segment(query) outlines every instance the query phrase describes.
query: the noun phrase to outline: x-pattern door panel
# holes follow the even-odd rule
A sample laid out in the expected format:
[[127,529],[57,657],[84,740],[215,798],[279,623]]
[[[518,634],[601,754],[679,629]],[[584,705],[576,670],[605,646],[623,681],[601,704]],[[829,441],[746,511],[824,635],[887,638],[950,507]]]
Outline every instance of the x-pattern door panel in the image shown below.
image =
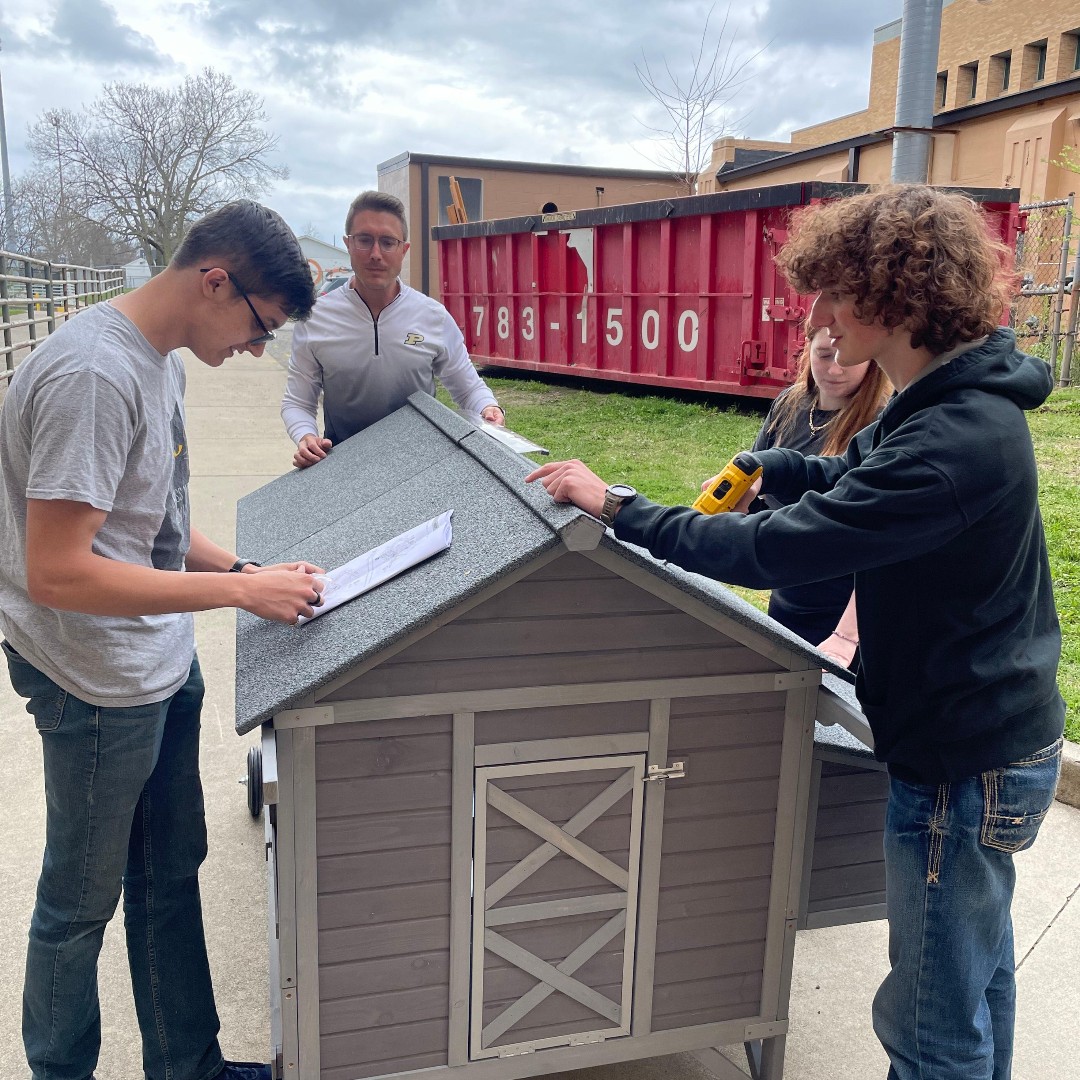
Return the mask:
[[[470,1055],[473,1060],[546,1047],[630,1035],[645,755],[636,753],[477,768],[475,772],[472,993]],[[591,835],[606,837],[602,852]],[[528,853],[507,859],[506,849]],[[536,807],[560,806],[556,814]]]

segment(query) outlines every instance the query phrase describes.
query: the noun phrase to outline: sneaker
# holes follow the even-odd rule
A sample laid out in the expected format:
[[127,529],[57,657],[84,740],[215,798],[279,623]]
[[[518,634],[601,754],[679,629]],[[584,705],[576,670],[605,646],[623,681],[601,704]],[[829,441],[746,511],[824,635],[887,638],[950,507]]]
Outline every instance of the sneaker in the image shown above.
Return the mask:
[[250,1062],[233,1062],[225,1061],[221,1071],[212,1080],[271,1080],[271,1069],[269,1064]]

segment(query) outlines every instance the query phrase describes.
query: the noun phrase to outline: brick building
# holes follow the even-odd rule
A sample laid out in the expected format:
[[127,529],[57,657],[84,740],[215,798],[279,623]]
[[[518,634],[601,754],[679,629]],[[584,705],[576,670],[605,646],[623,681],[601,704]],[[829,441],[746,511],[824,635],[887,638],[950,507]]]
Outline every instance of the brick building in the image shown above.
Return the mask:
[[[929,181],[937,184],[1020,188],[1024,202],[1060,198],[1077,186],[1075,175],[1053,163],[1065,147],[1080,145],[1080,4],[1071,0],[944,0],[942,19]],[[867,109],[792,132],[790,143],[728,138],[717,140],[708,177],[699,187],[701,191],[721,191],[801,180],[845,180],[877,183],[889,180],[900,48],[901,19],[875,29]]]

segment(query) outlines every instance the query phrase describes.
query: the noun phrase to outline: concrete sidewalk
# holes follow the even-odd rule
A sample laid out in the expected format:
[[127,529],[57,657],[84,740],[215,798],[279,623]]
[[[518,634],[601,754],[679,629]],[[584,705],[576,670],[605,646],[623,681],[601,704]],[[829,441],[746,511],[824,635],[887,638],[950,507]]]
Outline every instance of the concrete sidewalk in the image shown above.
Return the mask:
[[[210,854],[202,874],[205,922],[227,1057],[265,1060],[268,1046],[265,867],[262,828],[247,813],[242,777],[251,736],[242,740],[233,733],[234,614],[220,611],[196,616],[199,652],[208,688],[202,743]],[[1014,1080],[1073,1080],[1080,1060],[1080,978],[1080,810],[1056,803],[1033,850],[1017,856],[1018,884],[1014,912],[1019,996]],[[273,347],[276,356],[236,358],[215,371],[189,357],[187,407],[192,469],[192,522],[217,541],[232,548],[236,499],[290,468],[292,447],[277,416],[288,346],[287,332]],[[878,923],[801,932],[796,943],[786,1080],[870,1080],[885,1077],[888,1064],[870,1029],[870,1001],[886,969],[886,926]],[[0,803],[0,1080],[27,1080],[19,1032],[19,1006],[26,933],[43,842],[43,806],[40,752],[32,722],[4,679],[0,679],[0,732],[9,775]],[[98,1080],[139,1080],[140,1052],[119,918],[107,932],[101,963],[103,1045]],[[680,1056],[577,1072],[576,1080],[702,1080],[705,1074],[692,1056]]]

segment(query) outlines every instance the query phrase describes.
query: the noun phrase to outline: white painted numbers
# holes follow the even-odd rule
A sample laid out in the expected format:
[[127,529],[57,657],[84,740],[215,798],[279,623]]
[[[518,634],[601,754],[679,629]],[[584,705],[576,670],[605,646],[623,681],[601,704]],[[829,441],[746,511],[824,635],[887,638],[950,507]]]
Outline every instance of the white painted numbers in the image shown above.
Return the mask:
[[[596,327],[609,347],[632,346],[636,330],[636,343],[649,352],[658,350],[665,339],[660,311],[652,307],[643,310],[633,326],[628,326],[624,307],[609,307],[604,310],[602,324]],[[524,305],[515,321],[509,306],[501,305],[495,308],[494,333],[500,341],[510,341],[518,333],[523,341],[532,342],[537,338],[537,319],[535,306]],[[697,349],[700,341],[700,317],[697,310],[688,308],[676,313],[672,326],[674,342],[683,353],[692,353]],[[594,312],[584,305],[573,314],[576,339],[583,345],[587,345],[594,322]],[[480,343],[483,335],[487,305],[478,304],[471,308],[474,319],[472,347]],[[559,321],[553,320],[548,323],[550,331],[557,332],[562,328]]]
[[648,309],[643,313],[641,323],[641,343],[648,350],[654,350],[658,347],[660,322],[658,310]]
[[623,313],[623,308],[609,308],[607,314],[607,331],[605,335],[606,339],[611,346],[618,346],[623,341],[623,328],[620,320]]

